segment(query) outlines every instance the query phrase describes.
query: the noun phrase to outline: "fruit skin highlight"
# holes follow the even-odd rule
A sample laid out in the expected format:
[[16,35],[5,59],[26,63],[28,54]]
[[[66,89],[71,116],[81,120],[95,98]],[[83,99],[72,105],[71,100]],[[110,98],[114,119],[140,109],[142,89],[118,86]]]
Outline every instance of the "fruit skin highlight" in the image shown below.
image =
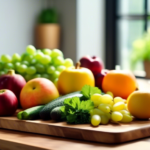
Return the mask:
[[57,86],[60,93],[61,94],[63,95],[71,93],[76,91],[80,91],[84,85],[89,85],[93,87],[95,86],[95,82],[93,73],[88,69],[83,67],[80,67],[80,63],[77,63],[76,66],[76,68],[70,67],[64,70],[60,75],[58,79]]
[[150,92],[140,91],[136,91],[132,93],[131,93],[127,100],[127,107],[130,113],[135,117],[139,119],[146,119],[150,118]]
[[49,80],[44,78],[37,78],[33,79],[27,82],[26,84],[21,91],[20,96],[20,100],[22,108],[25,109],[35,106],[46,104],[51,101],[59,97],[59,93],[57,89],[53,83]]
[[121,97],[125,99],[127,99],[127,98],[130,94],[136,90],[137,86],[136,78],[135,77],[130,71],[124,70],[112,70],[108,72],[105,76],[102,83],[102,90],[106,93],[108,91],[112,92],[115,98],[116,97],[118,96]]
[[18,101],[16,95],[11,91],[7,89],[3,89],[1,90],[0,91],[0,116],[10,116],[14,114],[17,109],[18,105]]

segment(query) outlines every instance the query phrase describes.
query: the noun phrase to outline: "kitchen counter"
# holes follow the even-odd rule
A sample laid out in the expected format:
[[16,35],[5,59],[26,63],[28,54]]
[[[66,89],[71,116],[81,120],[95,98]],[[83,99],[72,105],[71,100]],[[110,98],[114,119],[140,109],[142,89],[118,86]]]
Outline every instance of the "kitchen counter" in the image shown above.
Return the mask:
[[[78,140],[74,140],[70,139],[43,135],[31,133],[22,132],[9,130],[4,129],[0,129],[0,150],[48,150],[46,149],[55,150],[75,150],[80,149],[85,150],[99,150],[97,149],[108,150],[112,149],[119,150],[131,150],[129,149],[135,150],[133,149],[139,150],[143,149],[144,150],[150,150],[150,137],[145,138],[132,141],[120,144],[106,144],[91,142]],[[137,79],[139,87],[142,90],[146,90],[150,91],[150,84],[149,80]]]
[[0,129],[0,149],[3,150],[71,150],[69,149],[74,150],[80,149],[85,150],[101,150],[99,149],[106,150],[114,149],[117,150],[143,150],[149,150],[150,148],[150,137],[133,141],[125,143],[119,144],[105,144],[92,142],[84,141],[74,140],[63,138],[56,137],[52,136],[48,136],[36,134],[28,133],[21,132],[8,130]]

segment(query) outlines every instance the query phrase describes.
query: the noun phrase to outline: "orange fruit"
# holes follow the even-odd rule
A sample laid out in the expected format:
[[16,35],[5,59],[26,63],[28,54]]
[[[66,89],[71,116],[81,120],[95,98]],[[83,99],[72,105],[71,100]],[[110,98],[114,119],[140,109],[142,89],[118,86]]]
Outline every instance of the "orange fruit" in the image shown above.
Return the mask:
[[109,91],[113,93],[114,97],[118,97],[117,96],[121,97],[125,99],[134,91],[136,90],[137,85],[135,76],[129,71],[125,70],[112,70],[108,72],[104,78],[102,84],[102,89],[105,93]]
[[150,92],[138,91],[134,91],[136,92],[131,93],[127,100],[127,107],[130,113],[135,117],[141,119],[146,119],[150,118]]

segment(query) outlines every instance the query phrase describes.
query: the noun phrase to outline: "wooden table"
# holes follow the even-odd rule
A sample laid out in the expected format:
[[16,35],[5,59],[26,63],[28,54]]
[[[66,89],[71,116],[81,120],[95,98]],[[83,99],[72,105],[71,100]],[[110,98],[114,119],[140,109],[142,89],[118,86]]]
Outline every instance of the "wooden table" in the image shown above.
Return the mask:
[[65,139],[67,138],[61,138],[36,134],[27,133],[0,129],[0,149],[3,150],[71,150],[101,150],[108,150],[112,149],[119,150],[149,150],[150,148],[150,138],[146,138],[134,141],[121,144],[107,144],[97,143],[84,141]]
[[[135,150],[133,149],[139,150],[143,149],[144,150],[150,150],[150,137],[129,142],[120,144],[106,144],[90,142],[77,140],[73,140],[65,138],[61,138],[52,136],[48,136],[44,135],[29,133],[14,131],[10,130],[0,129],[0,150],[44,150],[48,149],[53,150],[75,150],[79,149],[86,150],[100,150],[98,149],[107,150],[113,149],[118,150],[131,150],[129,149]],[[145,80],[139,79],[138,82],[140,86],[140,89],[146,90],[150,91],[150,85],[149,80]]]

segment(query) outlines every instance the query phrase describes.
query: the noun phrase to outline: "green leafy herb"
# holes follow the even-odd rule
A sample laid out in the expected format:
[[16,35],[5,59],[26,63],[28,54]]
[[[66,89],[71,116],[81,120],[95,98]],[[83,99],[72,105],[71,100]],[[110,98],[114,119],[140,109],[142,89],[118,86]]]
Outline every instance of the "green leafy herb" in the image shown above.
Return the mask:
[[63,115],[62,114],[63,119],[65,117],[68,123],[75,124],[80,124],[89,123],[90,121],[90,110],[94,108],[94,105],[92,101],[91,100],[83,101],[79,101],[81,100],[77,97],[72,97],[74,98],[69,98],[65,99],[64,104],[65,105],[61,107],[61,111]]
[[90,85],[86,85],[82,87],[81,93],[83,94],[86,99],[90,99],[91,95],[95,94],[98,93],[96,94],[101,94],[102,93],[100,89],[97,87],[91,87]]

